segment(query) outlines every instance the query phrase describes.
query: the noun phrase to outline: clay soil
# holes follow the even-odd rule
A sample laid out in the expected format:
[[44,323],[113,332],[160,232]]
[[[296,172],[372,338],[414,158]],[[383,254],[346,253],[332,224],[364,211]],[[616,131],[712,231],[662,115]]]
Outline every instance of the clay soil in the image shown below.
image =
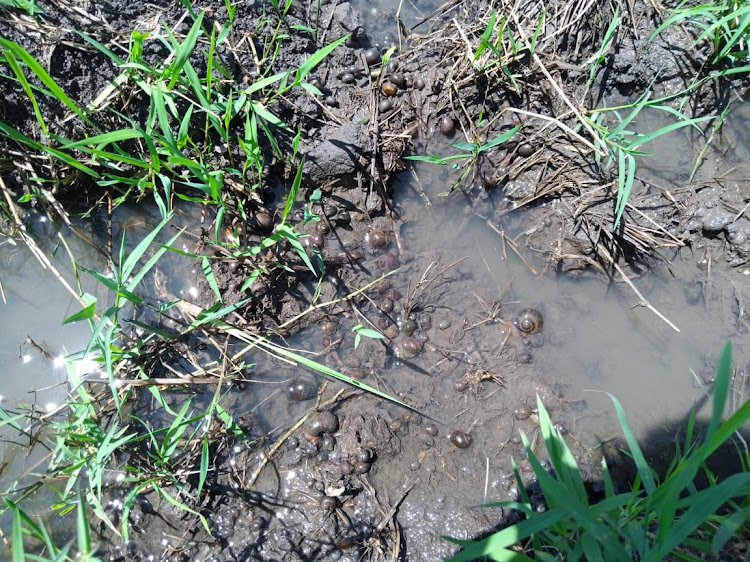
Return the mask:
[[[440,534],[472,539],[516,520],[508,510],[477,508],[485,482],[475,480],[487,456],[508,468],[493,486],[516,493],[509,457],[516,457],[534,503],[544,509],[517,434],[536,432],[534,404],[526,399],[539,393],[561,424],[585,406],[528,364],[537,340],[519,333],[515,311],[461,293],[453,283],[472,274],[439,254],[413,255],[401,227],[415,219],[399,188],[410,182],[407,155],[451,154],[450,142],[486,142],[520,124],[524,125],[511,140],[482,152],[441,176],[460,214],[492,226],[522,260],[541,251],[548,275],[597,277],[621,284],[624,276],[643,275],[670,250],[692,267],[672,265],[686,279],[686,299],[705,299],[705,287],[695,276],[696,261],[730,277],[750,267],[750,225],[747,183],[736,180],[677,178],[678,186],[665,187],[644,172],[637,177],[622,223],[615,228],[616,166],[596,156],[578,116],[608,100],[634,100],[650,86],[657,94],[686,88],[698,74],[709,75],[707,46],[687,51],[691,29],[674,29],[649,42],[667,9],[640,0],[619,8],[623,19],[605,53],[596,58],[616,7],[607,3],[550,2],[534,54],[522,46],[499,62],[471,57],[494,9],[485,2],[451,2],[404,25],[398,13],[380,13],[374,29],[365,28],[364,3],[295,2],[281,23],[282,47],[270,63],[260,58],[279,20],[270,2],[238,2],[229,40],[215,47],[225,65],[221,80],[249,86],[263,76],[298,68],[314,51],[344,35],[351,36],[307,77],[322,95],[297,87],[267,106],[289,129],[274,129],[277,148],[266,140],[259,148],[264,166],[251,193],[249,176],[227,180],[225,227],[215,239],[215,207],[207,206],[191,233],[191,251],[209,256],[224,304],[246,302],[226,319],[239,328],[314,352],[315,359],[389,393],[384,373],[409,366],[406,387],[397,395],[411,410],[343,384],[303,375],[279,361],[253,357],[253,366],[232,375],[226,403],[246,433],[243,440],[215,424],[210,475],[200,497],[194,497],[201,451],[196,447],[180,460],[181,499],[193,512],[185,512],[145,489],[129,514],[130,541],[125,542],[103,524],[95,527],[107,560],[437,560],[456,551]],[[122,69],[76,31],[82,32],[126,59],[132,31],[150,31],[142,58],[156,65],[170,55],[161,42],[165,24],[181,39],[202,10],[205,30],[218,29],[229,19],[224,2],[121,2],[38,1],[38,14],[2,7],[0,36],[24,47],[81,108],[90,105]],[[25,215],[48,214],[57,221],[93,209],[103,222],[116,217],[119,198],[147,203],[151,196],[101,184],[3,134],[0,138],[6,192],[15,200],[30,195],[19,208]],[[76,140],[94,132],[54,96],[36,95],[50,134],[45,138],[24,89],[3,64],[1,122],[38,143],[59,137]],[[231,236],[244,248],[260,244],[281,221],[287,194],[304,157],[302,186],[288,221],[304,234],[307,254],[326,265],[321,284],[289,245],[236,261],[226,243]],[[150,351],[155,379],[184,368],[180,356],[190,353],[194,366],[217,359],[209,333],[177,341],[159,341]],[[130,83],[90,117],[104,131],[148,121],[149,100]],[[616,440],[593,450],[571,439],[570,444],[596,495],[602,457],[625,486],[631,471]],[[690,117],[716,114],[743,87],[736,75],[733,82],[719,80],[689,96]],[[241,146],[232,140],[244,131],[244,118],[231,122],[229,140],[206,138],[205,157],[216,170],[245,160]],[[508,27],[530,41],[542,12],[529,2]],[[158,418],[146,388],[135,389],[128,413]],[[215,391],[196,384],[169,393],[177,407],[190,395],[209,402]],[[149,471],[147,451],[134,450],[113,459],[113,472],[139,461]],[[353,325],[368,324],[385,334],[385,341],[363,337],[355,355]],[[112,519],[131,489],[113,482],[107,491]],[[176,280],[154,278],[154,299],[174,299]],[[207,70],[205,35],[189,59],[198,74]],[[203,308],[215,303],[206,280],[191,304]],[[392,63],[381,70],[370,54],[384,55],[393,46]],[[196,199],[203,195],[176,180],[177,190]],[[740,301],[738,330],[746,330],[747,310]],[[188,308],[167,327],[178,328],[193,309]],[[246,288],[246,276],[260,267],[264,273]],[[210,533],[200,525],[196,512],[208,519]],[[497,340],[491,354],[483,351],[492,336]],[[467,409],[479,412],[470,419],[458,417]],[[335,302],[329,306],[309,310],[312,303]],[[372,284],[397,268],[398,274]]]

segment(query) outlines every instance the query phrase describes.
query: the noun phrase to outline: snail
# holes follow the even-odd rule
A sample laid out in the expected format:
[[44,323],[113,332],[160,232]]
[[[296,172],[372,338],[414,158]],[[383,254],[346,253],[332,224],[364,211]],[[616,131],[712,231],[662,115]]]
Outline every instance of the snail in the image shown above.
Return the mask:
[[423,90],[425,86],[425,80],[421,78],[417,78],[414,82],[414,87],[418,90]]
[[523,143],[518,146],[518,154],[523,157],[528,157],[534,154],[536,151],[535,147],[531,144],[527,143]]
[[522,336],[529,336],[537,333],[541,331],[543,326],[543,318],[540,312],[532,308],[528,308],[521,311],[515,321],[514,325]]
[[404,88],[406,85],[406,79],[404,75],[400,73],[396,72],[389,76],[389,80],[394,84],[400,88]]
[[338,327],[338,320],[333,319],[331,318],[327,318],[320,323],[320,328],[323,333],[327,335],[332,335],[337,331]]
[[370,471],[371,464],[368,462],[357,461],[354,466],[354,469],[357,474],[364,474]]
[[428,435],[433,437],[437,435],[439,430],[437,425],[434,423],[428,423],[423,427],[424,432]]
[[533,360],[533,356],[529,350],[524,348],[519,351],[517,355],[516,359],[519,364],[530,364]]
[[402,323],[401,330],[406,336],[411,336],[416,330],[418,326],[416,322],[412,320],[407,320]]
[[337,431],[339,427],[338,419],[334,414],[329,411],[321,411],[310,416],[305,423],[305,432],[307,436],[315,438],[320,436],[325,433],[333,433]]
[[423,348],[424,342],[416,338],[407,337],[403,340],[402,345],[402,349],[405,354],[409,356],[414,356],[418,354]]
[[304,401],[312,398],[317,394],[318,388],[314,382],[306,379],[294,379],[286,386],[285,391],[288,400],[295,402]]
[[395,96],[398,91],[398,87],[392,82],[387,81],[382,84],[381,89],[382,93],[387,96]]
[[440,120],[440,128],[441,132],[445,135],[451,135],[454,131],[455,127],[455,123],[453,119],[449,116],[445,115]]
[[384,99],[379,102],[378,108],[381,113],[384,113],[391,110],[393,106],[391,101],[388,99]]
[[467,434],[459,430],[453,430],[449,436],[450,442],[456,447],[461,449],[465,449],[469,447],[472,441],[471,437]]
[[377,47],[371,47],[364,52],[365,59],[368,65],[373,66],[381,61],[381,56],[379,51]]

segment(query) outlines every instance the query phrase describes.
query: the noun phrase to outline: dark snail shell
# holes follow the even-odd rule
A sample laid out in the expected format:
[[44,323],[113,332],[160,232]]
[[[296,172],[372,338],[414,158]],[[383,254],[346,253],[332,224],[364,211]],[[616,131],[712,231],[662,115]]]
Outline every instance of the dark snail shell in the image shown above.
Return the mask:
[[337,431],[339,427],[338,419],[334,414],[329,411],[321,411],[313,414],[308,418],[305,424],[305,433],[310,437],[318,437],[326,433],[333,433]]
[[373,66],[381,61],[381,56],[379,51],[377,47],[371,47],[365,51],[364,55],[366,61],[368,65]]
[[304,401],[315,397],[318,391],[317,385],[312,381],[305,379],[294,379],[288,383],[285,389],[285,393],[288,400],[295,402]]
[[472,441],[471,437],[467,434],[459,430],[455,430],[450,433],[449,438],[452,444],[456,447],[461,449],[465,449],[469,447]]
[[527,336],[535,334],[541,331],[543,326],[543,318],[541,313],[537,310],[529,308],[520,312],[516,320],[516,325],[520,333]]
[[439,127],[440,125],[440,130],[444,135],[449,136],[453,134],[455,127],[455,122],[453,118],[445,114],[440,120]]

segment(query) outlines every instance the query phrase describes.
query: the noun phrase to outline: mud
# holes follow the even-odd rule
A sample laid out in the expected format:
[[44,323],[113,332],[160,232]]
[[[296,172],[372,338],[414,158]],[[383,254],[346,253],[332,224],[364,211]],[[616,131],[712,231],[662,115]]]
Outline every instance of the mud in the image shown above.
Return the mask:
[[[364,5],[323,2],[321,6],[294,4],[282,26],[291,35],[267,72],[297,68],[314,50],[346,33],[352,37],[312,73],[320,98],[297,89],[268,107],[295,131],[300,130],[299,156],[305,158],[304,183],[290,221],[306,235],[308,256],[323,262],[326,274],[319,283],[290,248],[238,262],[211,237],[211,216],[193,229],[193,250],[218,258],[211,264],[225,305],[251,299],[229,319],[237,326],[274,334],[281,342],[410,404],[409,410],[257,353],[246,358],[252,365],[235,376],[224,406],[241,421],[242,438],[216,427],[212,443],[213,465],[202,495],[196,499],[198,453],[179,459],[186,474],[184,492],[167,488],[209,522],[209,534],[195,515],[170,504],[152,490],[142,493],[129,515],[130,541],[124,541],[102,525],[98,530],[107,559],[220,560],[437,560],[457,550],[441,537],[474,538],[515,520],[514,512],[476,506],[519,497],[510,462],[515,458],[535,507],[545,508],[518,433],[523,430],[543,457],[535,409],[538,394],[562,429],[594,495],[601,491],[601,461],[605,458],[621,487],[633,476],[618,438],[591,430],[599,414],[556,368],[548,350],[565,348],[566,336],[559,329],[568,310],[585,305],[563,297],[554,302],[537,302],[522,288],[489,286],[478,261],[466,259],[472,248],[415,247],[422,213],[437,213],[436,192],[447,196],[453,210],[442,218],[442,227],[458,240],[476,228],[491,229],[522,270],[542,275],[623,283],[605,256],[618,258],[627,272],[645,277],[668,252],[685,287],[684,300],[691,305],[732,298],[732,287],[750,273],[750,224],[746,181],[677,178],[672,186],[648,168],[636,179],[623,227],[613,229],[613,175],[564,132],[508,107],[555,117],[569,112],[525,52],[509,63],[516,89],[497,71],[478,73],[469,66],[453,14],[443,14],[400,36],[365,27]],[[81,105],[89,104],[120,70],[70,29],[82,30],[108,45],[157,20],[184,34],[192,22],[181,3],[97,3],[83,13],[64,3],[41,2],[43,26],[32,26],[19,10],[3,13],[0,34],[20,44],[45,63],[62,88]],[[665,92],[683,82],[677,36],[645,41],[659,22],[649,3],[636,2],[614,50],[600,70],[600,83],[587,102],[636,95],[653,80]],[[582,95],[589,72],[582,64],[593,56],[612,14],[597,6],[583,17],[551,22],[545,60],[571,93]],[[243,197],[249,219],[232,207],[225,232],[245,247],[257,246],[278,222],[295,171],[266,144],[263,189]],[[460,164],[469,173],[459,182],[460,168],[417,165],[406,170],[405,154],[452,154],[451,142],[478,134],[472,115],[494,120],[482,141],[519,124],[525,125],[514,139]],[[20,86],[4,78],[1,118],[25,135],[36,136],[36,119]],[[235,36],[248,35],[258,51],[273,28],[263,24],[264,6],[245,2],[237,6]],[[181,355],[194,352],[198,364],[218,359],[211,347],[194,338],[152,353],[173,369],[184,369]],[[251,48],[231,50],[218,45],[236,82],[253,83],[260,70]],[[185,295],[182,279],[154,279],[156,296],[166,301],[177,295],[205,308],[212,290],[204,280],[196,295]],[[42,111],[52,132],[71,139],[93,131],[74,131],[64,106],[40,96]],[[100,187],[82,180],[74,190],[58,182],[57,197],[72,208],[85,208],[102,197]],[[116,524],[131,488],[113,478],[106,508]],[[545,323],[539,334],[519,334],[517,316],[530,307],[541,311]],[[373,76],[364,52],[374,46],[382,56],[391,46],[399,47],[381,76]],[[3,176],[15,197],[30,192],[24,169],[14,168]],[[189,394],[208,405],[214,391],[192,386],[171,397],[179,405]],[[459,21],[476,21],[487,14],[486,5],[459,5]],[[747,333],[746,295],[736,298],[736,335]],[[227,20],[224,2],[203,2],[210,24]],[[305,400],[289,400],[283,389],[301,378],[309,386]],[[145,389],[132,402],[138,417],[155,415]],[[375,326],[387,338],[355,340],[355,325]],[[167,55],[157,41],[147,41],[144,57],[155,61]],[[721,103],[720,96],[698,100],[695,111],[709,113]],[[320,412],[333,413],[339,427],[319,432]],[[148,104],[136,93],[127,101],[145,121]],[[277,138],[283,152],[290,152],[294,135],[279,131]],[[237,145],[216,157],[227,162],[243,157]],[[456,430],[470,436],[469,448],[456,447]],[[260,267],[266,271],[248,287],[242,286],[250,273]],[[167,327],[178,331],[189,317],[171,318]],[[1,150],[13,156],[18,149],[4,136]],[[205,70],[204,55],[194,54],[190,63]],[[649,452],[654,459],[667,449],[658,442]],[[332,305],[305,313],[312,305],[336,300]],[[294,29],[297,25],[319,30],[320,36]],[[132,462],[131,451],[118,460],[124,466]],[[357,290],[396,270],[364,292]],[[700,273],[714,271],[710,286]],[[449,116],[456,130],[441,127]],[[163,375],[155,360],[153,376]],[[317,188],[322,199],[310,201]]]

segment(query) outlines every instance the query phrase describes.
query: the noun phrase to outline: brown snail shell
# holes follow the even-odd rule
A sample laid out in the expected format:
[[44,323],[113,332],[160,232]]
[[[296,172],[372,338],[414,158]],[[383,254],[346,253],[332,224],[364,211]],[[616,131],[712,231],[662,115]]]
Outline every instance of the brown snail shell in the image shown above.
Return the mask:
[[416,338],[408,337],[402,341],[402,349],[405,354],[410,356],[414,356],[418,354],[423,349],[424,342]]
[[465,449],[469,447],[472,441],[471,436],[462,431],[458,430],[455,430],[450,433],[449,438],[452,444],[456,447],[461,449]]
[[390,242],[390,238],[386,232],[378,228],[371,228],[365,236],[365,240],[372,248],[381,249],[385,248]]
[[517,362],[521,364],[530,364],[533,360],[533,356],[528,349],[524,348],[519,351],[516,357]]
[[387,96],[395,96],[398,91],[398,87],[391,82],[387,81],[382,84],[381,89],[382,93]]
[[517,328],[521,334],[526,336],[535,334],[541,331],[543,326],[543,318],[541,313],[535,309],[529,308],[520,312],[515,322]]
[[526,405],[522,405],[513,412],[517,420],[524,420],[529,418],[532,413],[532,411],[530,407]]

